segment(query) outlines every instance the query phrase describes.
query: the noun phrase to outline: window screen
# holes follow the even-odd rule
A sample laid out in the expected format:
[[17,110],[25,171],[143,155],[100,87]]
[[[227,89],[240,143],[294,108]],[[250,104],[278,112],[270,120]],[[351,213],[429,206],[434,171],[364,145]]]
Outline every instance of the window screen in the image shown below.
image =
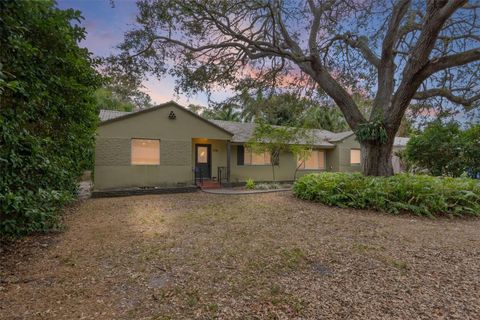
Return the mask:
[[257,153],[248,148],[244,148],[244,164],[247,165],[270,165],[271,163],[271,156],[269,152],[268,151]]
[[350,163],[353,164],[361,164],[361,153],[359,149],[351,149],[350,152]]
[[300,158],[297,162],[297,166],[301,169],[312,170],[320,170],[325,169],[325,155],[324,151],[318,150],[313,150],[308,157],[304,160]]
[[140,139],[131,139],[131,165],[160,165],[160,140]]

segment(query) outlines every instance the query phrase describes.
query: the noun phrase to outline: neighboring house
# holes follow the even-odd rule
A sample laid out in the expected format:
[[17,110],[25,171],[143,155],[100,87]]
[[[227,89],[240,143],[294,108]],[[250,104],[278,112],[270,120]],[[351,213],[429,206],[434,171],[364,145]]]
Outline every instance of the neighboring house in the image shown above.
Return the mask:
[[[255,154],[243,146],[253,134],[255,124],[205,119],[172,101],[155,107],[134,112],[125,112],[101,110],[100,115],[101,122],[97,130],[95,165],[95,190],[118,189],[132,187],[164,187],[193,185],[195,178],[210,179],[229,183],[243,182],[249,178],[259,181],[272,181],[272,173],[269,153]],[[301,166],[298,176],[310,172],[331,171],[361,171],[361,161],[360,146],[352,132],[333,133],[325,130],[311,130],[315,149],[310,158]],[[292,181],[297,165],[297,160],[292,153],[281,153],[275,171],[277,181]],[[404,148],[407,139],[399,138],[395,140],[395,149]]]

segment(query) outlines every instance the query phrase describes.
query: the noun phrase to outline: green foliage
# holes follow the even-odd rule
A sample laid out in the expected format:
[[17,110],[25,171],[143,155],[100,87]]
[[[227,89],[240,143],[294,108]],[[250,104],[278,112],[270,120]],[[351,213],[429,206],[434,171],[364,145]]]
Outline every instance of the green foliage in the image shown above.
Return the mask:
[[207,119],[218,120],[230,121],[239,122],[242,120],[240,111],[236,107],[235,105],[231,104],[221,104],[209,109],[204,109],[201,115]]
[[[292,93],[272,93],[266,97],[261,88],[257,90],[256,94],[252,94],[244,88],[240,93],[233,97],[228,99],[219,106],[227,106],[236,110],[241,110],[240,119],[234,121],[257,122],[264,122],[271,125],[304,127],[314,129],[322,129],[334,132],[339,132],[347,130],[348,126],[343,115],[336,106],[322,106],[318,101]],[[220,110],[220,107],[215,108]]]
[[407,212],[417,215],[433,217],[445,215],[454,216],[480,216],[480,183],[472,179],[464,178],[443,178],[421,175],[402,174],[389,177],[374,177],[364,176],[358,173],[334,173],[326,172],[318,174],[311,174],[301,177],[295,184],[293,189],[295,196],[302,199],[320,202],[329,205],[362,209],[372,209],[395,214]]
[[256,185],[255,184],[255,189],[258,190],[271,190],[280,189],[281,187],[281,185],[277,183],[260,183]]
[[253,179],[249,178],[250,179],[247,179],[245,186],[245,188],[249,190],[253,190],[255,187],[255,183]]
[[309,108],[305,113],[303,117],[303,125],[308,128],[315,129],[320,129],[327,130],[333,132],[341,132],[349,130],[349,128],[344,116],[341,112],[337,106],[330,107],[326,106],[314,105]]
[[80,12],[73,10],[60,10],[55,8],[53,1],[0,1],[0,195],[0,234],[15,235],[52,228],[58,224],[58,209],[75,196],[77,178],[84,169],[91,167],[95,128],[98,120],[94,92],[102,82],[94,67],[89,51],[78,47],[78,42],[85,37],[84,29],[73,23],[81,19]]
[[109,110],[126,111],[131,112],[136,107],[132,102],[123,100],[108,88],[99,88],[95,93],[95,97],[97,101],[97,110],[104,109]]
[[462,131],[457,122],[444,123],[437,121],[428,125],[424,132],[411,138],[408,143],[405,152],[405,157],[409,164],[423,170],[427,170],[431,174],[437,176],[450,176],[457,177],[467,172],[471,177],[480,172],[480,125],[472,125],[469,129]]
[[275,181],[275,167],[278,163],[280,154],[283,152],[291,152],[295,155],[303,153],[305,149],[311,149],[313,137],[304,128],[296,127],[274,126],[264,122],[257,122],[255,128],[254,133],[246,145],[247,147],[251,148],[253,152],[259,153],[267,151],[271,154],[272,179]]
[[385,144],[388,138],[387,133],[382,121],[378,120],[367,122],[358,125],[355,131],[356,137],[359,142],[366,142],[378,144]]

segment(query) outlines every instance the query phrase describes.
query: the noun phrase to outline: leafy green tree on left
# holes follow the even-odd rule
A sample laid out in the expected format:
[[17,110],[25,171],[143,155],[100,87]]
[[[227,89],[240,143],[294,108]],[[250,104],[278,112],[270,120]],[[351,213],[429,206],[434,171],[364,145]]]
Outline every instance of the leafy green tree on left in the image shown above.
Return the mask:
[[98,121],[94,92],[102,83],[102,79],[95,69],[96,63],[88,50],[78,46],[78,42],[85,37],[85,30],[78,25],[82,18],[80,12],[72,9],[62,10],[56,8],[54,1],[7,1],[0,1],[0,191],[0,234],[17,235],[35,231],[46,230],[56,226],[58,222],[58,213],[63,204],[74,198],[76,191],[76,180],[83,170],[91,166],[95,129]]

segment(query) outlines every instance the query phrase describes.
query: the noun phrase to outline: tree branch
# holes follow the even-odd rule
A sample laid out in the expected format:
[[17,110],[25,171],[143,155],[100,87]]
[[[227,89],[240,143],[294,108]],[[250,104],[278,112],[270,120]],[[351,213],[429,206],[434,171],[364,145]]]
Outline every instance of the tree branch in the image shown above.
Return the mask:
[[363,37],[358,37],[360,38],[354,39],[349,33],[344,35],[337,35],[332,38],[331,42],[335,41],[340,40],[344,42],[351,47],[358,50],[366,60],[374,66],[378,68],[380,62],[380,58],[369,48],[368,44]]
[[394,47],[397,42],[400,25],[410,5],[411,0],[401,0],[394,6],[392,14],[384,40],[383,39],[381,58],[378,67],[378,87],[376,96],[373,105],[371,117],[376,117],[380,114],[380,110],[388,107],[388,104],[385,104],[391,97],[394,90],[395,57]]
[[429,62],[423,70],[421,74],[425,79],[431,75],[439,71],[454,67],[460,66],[476,61],[480,60],[480,48],[476,48],[461,53],[435,58],[429,61]]
[[435,97],[443,97],[454,103],[462,105],[467,108],[472,107],[474,103],[480,100],[480,93],[472,97],[468,98],[463,97],[454,95],[451,91],[445,88],[437,88],[435,89],[431,89],[423,91],[419,91],[415,94],[413,98],[417,100],[424,100]]

